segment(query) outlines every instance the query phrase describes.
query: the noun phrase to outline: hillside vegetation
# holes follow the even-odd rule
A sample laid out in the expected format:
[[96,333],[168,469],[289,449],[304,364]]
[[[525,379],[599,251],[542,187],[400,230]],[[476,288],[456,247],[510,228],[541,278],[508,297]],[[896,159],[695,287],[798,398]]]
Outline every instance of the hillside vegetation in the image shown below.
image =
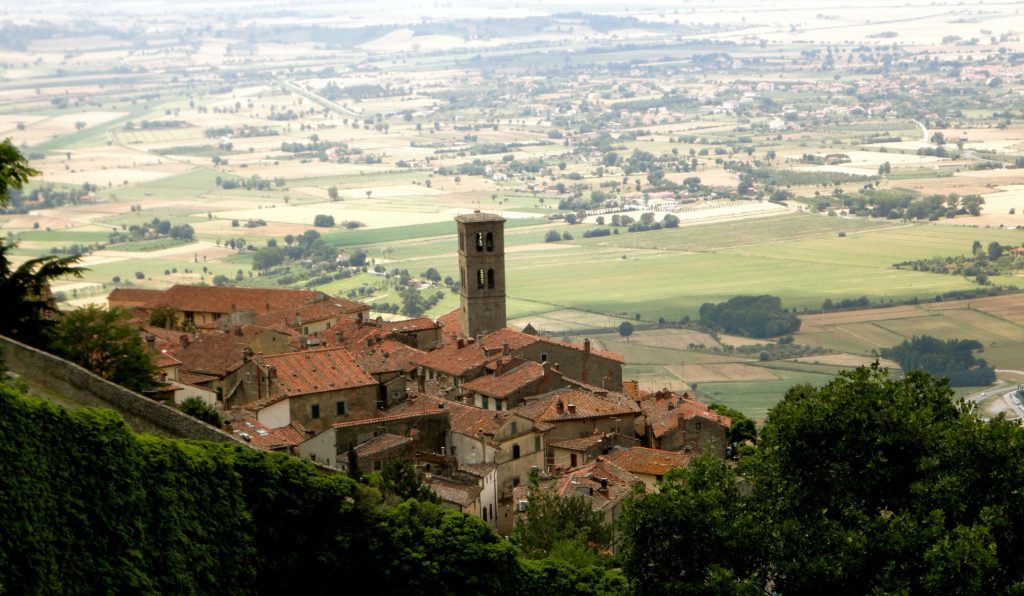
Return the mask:
[[300,585],[310,593],[335,593],[344,586],[369,585],[379,594],[495,594],[523,590],[529,593],[605,593],[621,591],[622,577],[592,568],[579,569],[549,561],[518,561],[515,549],[476,518],[413,500],[391,507],[377,490],[338,474],[326,474],[290,456],[264,453],[239,446],[179,441],[134,434],[114,412],[89,408],[68,411],[0,387],[0,520],[0,592],[23,594],[83,592],[106,593],[283,593]]

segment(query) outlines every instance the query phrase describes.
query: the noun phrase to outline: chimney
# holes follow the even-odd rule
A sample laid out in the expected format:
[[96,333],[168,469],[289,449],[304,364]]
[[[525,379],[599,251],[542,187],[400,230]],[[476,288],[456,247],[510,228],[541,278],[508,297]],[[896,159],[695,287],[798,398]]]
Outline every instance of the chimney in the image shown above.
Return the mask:
[[304,349],[308,347],[308,339],[306,335],[302,335],[301,337],[300,335],[300,349]]
[[190,344],[189,334],[182,334],[179,339],[181,348],[187,348]]
[[568,403],[568,411],[571,415],[576,413],[576,405],[572,403]]
[[590,354],[591,352],[591,342],[589,338],[585,338],[587,339],[584,339],[583,346],[585,354]]
[[456,344],[458,349],[460,349],[464,348],[466,344],[464,339],[462,338],[458,338]]

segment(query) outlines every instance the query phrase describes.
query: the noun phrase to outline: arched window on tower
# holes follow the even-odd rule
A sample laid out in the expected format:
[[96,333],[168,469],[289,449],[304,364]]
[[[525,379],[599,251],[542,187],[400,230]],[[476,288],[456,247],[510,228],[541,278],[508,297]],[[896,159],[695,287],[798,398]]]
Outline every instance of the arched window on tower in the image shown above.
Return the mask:
[[492,252],[494,249],[494,238],[492,232],[486,232],[486,239],[485,243],[487,252]]
[[465,237],[463,229],[460,227],[458,232],[459,236],[459,247],[464,253],[467,248],[465,244]]
[[481,289],[485,288],[485,271],[479,268],[477,278],[477,289]]
[[492,290],[495,286],[495,273],[493,269],[487,269],[487,287]]
[[476,235],[476,251],[481,253],[484,249],[484,233],[479,231]]

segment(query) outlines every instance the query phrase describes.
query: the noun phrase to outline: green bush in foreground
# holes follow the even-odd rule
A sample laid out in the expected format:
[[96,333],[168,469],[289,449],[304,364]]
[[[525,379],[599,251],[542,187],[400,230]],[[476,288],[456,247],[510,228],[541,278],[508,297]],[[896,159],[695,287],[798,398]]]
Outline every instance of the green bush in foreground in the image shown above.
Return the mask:
[[394,508],[384,505],[379,492],[339,474],[326,474],[293,457],[256,451],[240,445],[171,440],[133,433],[114,412],[90,408],[68,411],[0,385],[0,552],[0,592],[28,594],[76,592],[107,593],[282,593],[300,586],[308,593],[332,593],[351,588],[383,594],[507,593],[517,589],[535,593],[605,593],[622,584],[621,576],[599,569],[576,569],[548,561],[520,563],[514,548],[477,518],[411,499]]

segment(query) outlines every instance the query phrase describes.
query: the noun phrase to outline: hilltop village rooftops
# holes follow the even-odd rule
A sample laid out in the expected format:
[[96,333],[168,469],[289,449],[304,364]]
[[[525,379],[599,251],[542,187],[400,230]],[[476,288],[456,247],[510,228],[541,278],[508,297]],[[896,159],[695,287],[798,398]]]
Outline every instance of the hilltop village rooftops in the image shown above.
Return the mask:
[[509,410],[533,421],[552,423],[567,420],[574,420],[627,415],[637,415],[641,413],[640,407],[633,401],[620,395],[601,396],[574,388],[563,388],[535,397],[527,397],[524,404]]
[[688,420],[699,417],[719,424],[726,428],[731,427],[731,419],[712,410],[704,403],[688,397],[679,395],[668,391],[660,391],[654,394],[645,394],[639,404],[655,437],[661,437],[678,426],[680,420]]
[[530,361],[522,361],[509,369],[496,371],[494,375],[484,375],[463,385],[465,391],[478,393],[494,397],[502,398],[535,382],[544,377],[546,370],[544,365]]
[[224,314],[235,312],[245,312],[264,313],[298,308],[308,304],[332,298],[320,291],[248,288],[221,286],[175,285],[154,296],[142,306],[147,309],[169,306],[183,312],[198,312]]
[[686,467],[694,456],[689,453],[675,452],[643,447],[635,446],[628,449],[614,450],[605,455],[600,457],[633,474],[645,474],[659,476],[667,474],[669,470]]

